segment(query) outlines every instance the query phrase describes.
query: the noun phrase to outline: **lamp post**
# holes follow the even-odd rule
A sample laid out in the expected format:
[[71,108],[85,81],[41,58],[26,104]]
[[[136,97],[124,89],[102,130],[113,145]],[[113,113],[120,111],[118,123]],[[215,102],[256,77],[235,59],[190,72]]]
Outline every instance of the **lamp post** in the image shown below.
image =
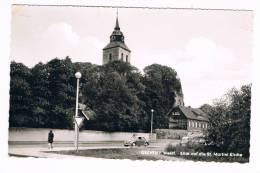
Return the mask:
[[152,135],[153,127],[153,114],[154,110],[152,108],[151,110],[151,126],[150,137],[150,141],[152,139]]
[[76,151],[78,151],[78,142],[79,134],[79,130],[78,126],[76,122],[76,118],[78,117],[78,103],[79,87],[79,79],[81,78],[81,74],[80,72],[76,72],[75,74],[76,80],[77,78],[77,82],[76,97],[76,106],[75,113],[74,122],[75,134],[75,138],[74,143]]

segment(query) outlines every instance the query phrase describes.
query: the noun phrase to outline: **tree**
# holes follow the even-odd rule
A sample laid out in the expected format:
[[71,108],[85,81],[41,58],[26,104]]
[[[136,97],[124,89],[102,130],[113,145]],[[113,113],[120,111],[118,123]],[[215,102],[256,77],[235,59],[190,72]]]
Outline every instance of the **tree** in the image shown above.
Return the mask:
[[[175,100],[176,93],[182,96],[182,90],[180,81],[177,77],[177,72],[173,69],[169,67],[157,64],[153,64],[144,68],[144,76],[142,82],[145,87],[144,92],[140,99],[145,103],[145,110],[147,119],[150,120],[151,109],[155,109],[154,116],[154,128],[168,128],[168,120],[167,113],[174,104]],[[146,122],[149,123],[149,121]],[[149,127],[149,125],[146,126]]]
[[180,82],[174,69],[156,64],[146,67],[143,76],[139,71],[128,63],[120,61],[114,61],[102,66],[89,63],[72,63],[69,57],[64,58],[66,59],[61,60],[57,58],[53,59],[46,64],[39,63],[30,69],[21,64],[11,63],[10,118],[10,126],[42,127],[57,128],[72,128],[73,119],[75,108],[76,83],[75,72],[81,71],[79,102],[86,105],[87,109],[95,112],[95,118],[87,123],[84,129],[114,131],[148,131],[150,127],[151,108],[155,110],[154,116],[155,128],[164,128],[168,127],[168,118],[166,114],[173,105],[175,101],[175,93],[182,94]]
[[32,100],[33,100],[31,108],[32,112],[32,116],[34,117],[34,123],[33,123],[35,127],[49,127],[50,121],[51,121],[50,116],[50,109],[51,107],[50,102],[51,94],[49,90],[49,83],[50,85],[49,76],[49,70],[47,66],[41,63],[37,63],[31,70],[31,74],[32,73],[30,82],[31,86],[32,96]]
[[230,91],[229,96],[231,103],[228,112],[229,123],[228,136],[230,136],[230,140],[227,140],[227,146],[228,146],[227,150],[230,152],[235,151],[239,153],[243,153],[246,157],[249,156],[250,138],[250,127],[251,107],[251,85],[243,85],[240,90],[234,89]]
[[50,96],[49,100],[50,104],[50,110],[49,119],[50,117],[49,125],[50,127],[63,128],[71,128],[73,125],[73,119],[75,107],[75,94],[76,80],[74,76],[75,72],[75,70],[71,61],[67,56],[65,60],[60,60],[56,58],[47,63],[48,73],[49,85],[48,89],[50,92]]
[[17,63],[13,61],[11,63],[10,78],[11,76],[10,87],[10,103],[9,120],[10,126],[22,127],[25,126],[32,126],[33,124],[33,118],[31,114],[31,106],[32,102],[31,97],[32,93],[31,92],[30,80],[31,76],[31,72],[29,68],[20,63]]
[[87,105],[88,108],[93,109],[93,108],[97,103],[98,105],[99,100],[97,100],[100,90],[101,89],[99,85],[100,77],[100,66],[89,63],[74,63],[74,67],[75,71],[77,71],[81,72],[82,76],[80,80],[80,94],[79,101]]
[[199,110],[200,109],[207,114],[210,114],[213,110],[213,106],[212,106],[208,104],[204,104],[201,106],[200,106]]
[[138,71],[128,63],[123,62],[119,61],[113,61],[100,68],[100,71],[98,77],[97,87],[98,92],[95,92],[95,99],[96,103],[91,106],[96,113],[96,120],[93,124],[93,127],[103,130],[110,131],[134,131],[138,130],[138,118],[140,114],[139,100],[137,96],[142,86],[140,82],[140,73],[136,72]]
[[250,135],[250,119],[251,113],[250,109],[251,105],[251,84],[242,86],[240,90],[234,88],[226,94],[224,99],[220,100],[213,105],[213,108],[209,115],[210,115],[210,127],[208,131],[208,142],[212,143],[211,150],[225,152],[229,152],[242,153],[245,157],[249,157]]

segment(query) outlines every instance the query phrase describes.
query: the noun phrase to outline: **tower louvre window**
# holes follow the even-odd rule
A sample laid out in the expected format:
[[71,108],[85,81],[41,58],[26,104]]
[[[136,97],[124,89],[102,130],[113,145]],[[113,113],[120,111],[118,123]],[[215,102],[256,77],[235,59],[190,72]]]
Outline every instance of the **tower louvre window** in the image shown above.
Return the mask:
[[123,62],[123,53],[121,53],[121,59]]
[[126,55],[126,62],[128,62],[128,55]]
[[109,57],[109,61],[112,61],[112,54],[110,52]]

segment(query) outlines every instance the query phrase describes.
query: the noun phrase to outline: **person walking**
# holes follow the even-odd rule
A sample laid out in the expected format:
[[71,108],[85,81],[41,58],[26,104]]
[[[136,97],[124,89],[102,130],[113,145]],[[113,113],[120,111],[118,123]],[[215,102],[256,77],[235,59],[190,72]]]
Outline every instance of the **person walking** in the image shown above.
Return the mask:
[[51,129],[48,134],[48,146],[49,144],[48,148],[51,149],[53,148],[53,145],[52,145],[54,137],[54,134]]

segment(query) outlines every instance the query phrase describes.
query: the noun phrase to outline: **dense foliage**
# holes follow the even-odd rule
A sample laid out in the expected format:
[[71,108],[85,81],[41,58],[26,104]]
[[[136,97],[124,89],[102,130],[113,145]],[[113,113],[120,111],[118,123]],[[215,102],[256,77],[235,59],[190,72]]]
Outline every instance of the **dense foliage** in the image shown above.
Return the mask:
[[175,102],[175,93],[182,93],[180,80],[176,78],[177,74],[175,70],[169,67],[156,64],[148,66],[144,69],[144,74],[141,74],[138,69],[125,62],[117,61],[101,66],[96,65],[89,63],[72,63],[69,57],[62,60],[56,58],[45,64],[39,63],[33,67],[29,68],[20,63],[11,62],[10,105],[10,127],[39,127],[62,128],[72,128],[75,104],[76,80],[74,76],[75,72],[79,71],[83,74],[80,80],[80,94],[79,101],[88,106],[86,108],[95,112],[95,117],[84,125],[85,129],[113,131],[148,131],[150,127],[151,108],[155,110],[154,115],[154,128],[163,128],[168,127],[168,117],[165,115]]
[[[251,103],[251,85],[245,85],[238,89],[234,88],[227,93],[224,97],[220,99],[215,101],[214,105],[204,104],[199,108],[209,115],[209,128],[206,135],[206,143],[201,143],[194,141],[189,142],[185,145],[174,145],[170,144],[166,146],[165,150],[168,152],[175,152],[175,157],[180,157],[191,160],[202,161],[232,162],[240,162],[242,163],[249,162],[250,133],[250,119],[251,113],[250,109]],[[190,154],[184,155],[180,153],[196,153],[193,155]],[[212,154],[207,156],[206,154]]]
[[218,152],[235,153],[242,153],[244,157],[249,157],[250,135],[250,124],[251,108],[250,110],[251,102],[251,85],[246,85],[241,87],[239,90],[234,88],[227,93],[224,98],[220,99],[221,100],[216,101],[212,107],[206,106],[204,104],[203,108],[209,110],[210,126],[208,133],[208,144],[209,150]]

